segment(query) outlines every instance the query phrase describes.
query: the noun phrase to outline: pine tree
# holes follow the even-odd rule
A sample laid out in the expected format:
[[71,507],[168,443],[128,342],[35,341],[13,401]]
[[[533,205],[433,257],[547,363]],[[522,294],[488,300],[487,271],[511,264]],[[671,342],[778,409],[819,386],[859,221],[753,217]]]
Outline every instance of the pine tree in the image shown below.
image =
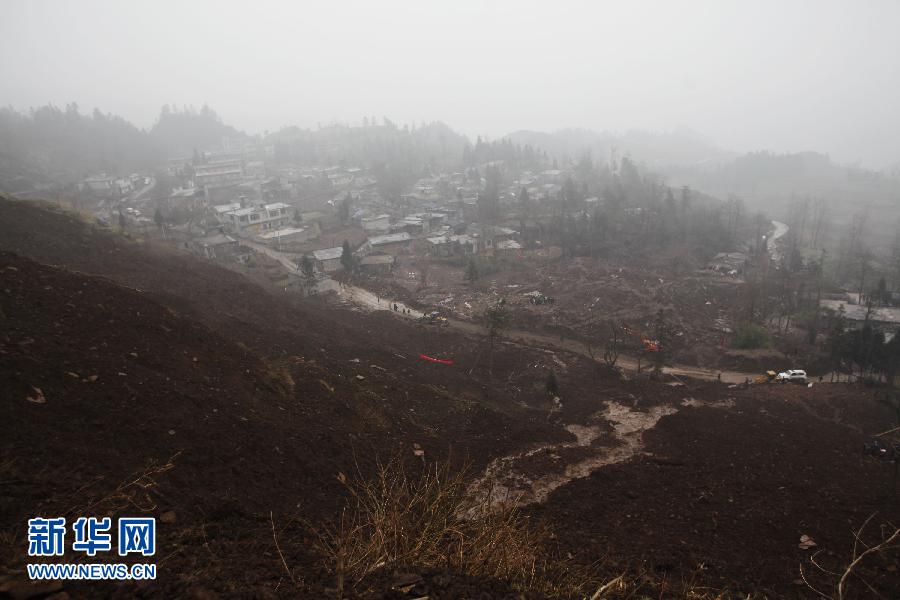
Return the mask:
[[341,264],[345,270],[349,273],[353,271],[354,263],[354,259],[350,245],[348,240],[344,240],[342,247],[342,253],[340,259]]

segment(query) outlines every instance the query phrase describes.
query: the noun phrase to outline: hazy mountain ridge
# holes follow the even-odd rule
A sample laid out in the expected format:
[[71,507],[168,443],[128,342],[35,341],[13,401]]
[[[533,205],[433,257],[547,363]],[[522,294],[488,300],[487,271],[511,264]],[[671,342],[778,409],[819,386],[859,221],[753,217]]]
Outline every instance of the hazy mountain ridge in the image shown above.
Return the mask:
[[600,132],[584,129],[566,129],[551,133],[528,130],[520,130],[504,136],[515,144],[528,145],[542,149],[559,159],[576,160],[587,152],[596,161],[605,161],[613,157],[617,159],[627,155],[638,162],[653,168],[671,165],[691,165],[707,163],[719,164],[736,157],[736,153],[723,150],[696,133],[686,130],[657,133],[639,130],[631,130],[624,133]]
[[875,210],[882,211],[879,219],[872,221],[872,226],[881,233],[890,234],[900,216],[900,180],[888,173],[837,164],[828,155],[812,152],[777,154],[763,151],[745,154],[725,164],[704,168],[670,168],[663,171],[673,184],[690,186],[719,197],[738,196],[759,209],[769,211],[776,218],[784,217],[790,202],[798,198],[822,199],[826,204],[832,219],[839,223],[848,221],[856,213]]

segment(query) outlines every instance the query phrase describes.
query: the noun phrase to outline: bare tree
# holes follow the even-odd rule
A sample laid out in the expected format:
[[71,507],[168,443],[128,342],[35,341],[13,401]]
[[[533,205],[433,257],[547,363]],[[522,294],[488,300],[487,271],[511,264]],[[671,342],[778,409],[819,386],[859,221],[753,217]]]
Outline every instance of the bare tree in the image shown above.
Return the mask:
[[827,206],[823,198],[818,198],[813,205],[813,216],[812,237],[811,244],[813,248],[819,248],[824,236],[827,223]]
[[303,280],[303,284],[306,291],[307,295],[311,295],[316,286],[316,278],[315,269],[312,261],[308,255],[304,255],[301,260],[299,265]]
[[[596,326],[597,331],[596,336],[603,350],[602,359],[607,366],[614,367],[617,362],[623,340],[619,325],[611,320],[606,320]],[[599,359],[595,356],[594,347],[590,340],[586,344],[588,353],[594,361]]]
[[484,314],[488,332],[490,355],[490,364],[489,369],[492,373],[493,359],[493,352],[495,342],[509,326],[510,316],[506,304],[505,299],[501,298],[497,303],[487,308]]

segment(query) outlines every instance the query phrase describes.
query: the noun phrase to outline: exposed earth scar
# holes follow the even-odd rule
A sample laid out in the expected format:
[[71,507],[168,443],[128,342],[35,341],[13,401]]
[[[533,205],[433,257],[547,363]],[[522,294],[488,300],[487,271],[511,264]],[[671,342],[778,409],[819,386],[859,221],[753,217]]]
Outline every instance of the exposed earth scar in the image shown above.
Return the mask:
[[[511,504],[524,505],[544,502],[553,491],[574,480],[586,477],[601,467],[626,461],[643,452],[643,433],[655,427],[662,417],[673,414],[686,407],[710,407],[729,408],[735,404],[731,398],[720,402],[706,402],[686,397],[679,405],[657,405],[645,410],[639,410],[617,401],[609,401],[604,409],[591,416],[587,424],[570,424],[565,428],[576,437],[576,441],[557,444],[542,444],[525,451],[497,458],[489,464],[484,473],[469,488],[477,509],[498,507]],[[565,449],[582,448],[587,452],[579,453],[561,469],[539,470],[533,468],[534,459],[542,454],[554,461],[566,461]]]

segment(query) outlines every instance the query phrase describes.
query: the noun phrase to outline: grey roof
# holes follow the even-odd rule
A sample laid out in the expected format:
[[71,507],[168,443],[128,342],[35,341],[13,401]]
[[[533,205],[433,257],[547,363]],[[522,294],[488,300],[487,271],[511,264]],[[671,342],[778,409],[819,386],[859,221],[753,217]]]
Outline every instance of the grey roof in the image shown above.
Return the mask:
[[[861,321],[865,320],[868,309],[865,305],[853,304],[837,300],[821,300],[821,307],[828,308],[837,311],[842,304],[845,311],[845,318],[854,321]],[[900,325],[900,308],[880,307],[873,307],[869,317],[870,321],[896,324]]]
[[223,205],[218,205],[214,206],[214,210],[219,214],[228,213],[241,208],[240,203],[236,202],[235,203],[231,203]]
[[400,232],[402,233],[389,234],[371,237],[369,241],[372,246],[401,242],[411,240],[411,235],[407,232]]
[[343,252],[343,247],[336,247],[332,248],[324,249],[314,251],[313,254],[316,260],[329,260],[333,259],[340,258]]
[[236,243],[236,239],[224,234],[219,233],[204,237],[195,239],[194,242],[199,245],[205,247],[210,247]]
[[304,232],[308,228],[302,227],[288,227],[275,230],[273,230],[262,234],[258,237],[265,239],[272,239],[291,235]]

